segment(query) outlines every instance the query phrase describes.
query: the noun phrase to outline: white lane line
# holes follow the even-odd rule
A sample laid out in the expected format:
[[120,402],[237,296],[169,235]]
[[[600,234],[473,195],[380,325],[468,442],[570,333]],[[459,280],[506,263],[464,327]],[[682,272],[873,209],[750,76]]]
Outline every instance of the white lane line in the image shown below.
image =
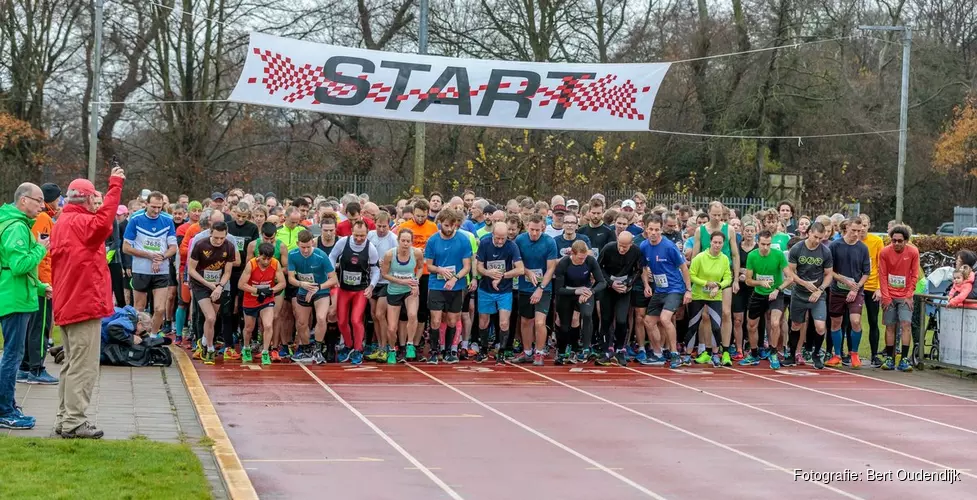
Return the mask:
[[930,393],[965,401],[977,405],[977,399],[970,398],[942,392],[935,390],[924,388],[902,383],[864,375],[845,370],[834,368],[833,371],[847,375],[853,376],[894,385],[906,388]]
[[458,500],[463,500],[463,497],[459,494],[390,437],[377,426],[320,379],[303,364],[300,364],[301,368],[324,389],[334,398],[344,406],[385,441],[453,499]]
[[[962,470],[907,453],[903,452],[830,429],[796,419],[762,408],[698,388],[690,386],[632,368],[624,368],[648,377],[666,381],[689,390],[703,394],[761,412],[782,419],[850,440],[907,458],[912,459],[942,469]],[[960,473],[977,479],[977,476],[966,472]]]
[[733,368],[726,368],[730,370],[773,382],[835,398],[892,413],[948,428],[968,433],[973,435],[977,435],[977,431],[961,427],[927,418],[874,404],[831,393],[821,390],[792,383],[782,380],[770,377],[754,374]]
[[[766,460],[719,442],[710,439],[677,426],[602,397],[543,374],[517,365],[512,365],[525,371],[595,399],[674,430],[691,437],[713,445],[757,462],[767,467],[772,468],[795,477],[794,470],[779,466]],[[855,499],[863,498],[823,483],[809,480],[810,484],[818,486],[848,498]],[[631,370],[642,373],[636,370],[625,368]]]
[[459,389],[445,382],[425,371],[418,368],[412,364],[408,364],[409,367],[476,404],[480,406],[541,439],[586,462],[591,466],[606,473],[632,487],[647,496],[659,500],[666,500],[664,497],[646,488],[606,466],[561,443],[537,430],[517,420]]

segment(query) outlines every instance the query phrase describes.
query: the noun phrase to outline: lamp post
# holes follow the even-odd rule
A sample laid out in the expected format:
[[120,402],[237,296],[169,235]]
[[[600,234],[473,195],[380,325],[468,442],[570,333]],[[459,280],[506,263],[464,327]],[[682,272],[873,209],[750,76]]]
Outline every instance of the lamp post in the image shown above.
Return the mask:
[[103,0],[95,0],[95,7],[94,41],[93,52],[93,78],[92,95],[89,119],[89,156],[87,176],[90,181],[94,182],[96,174],[97,144],[97,136],[99,105],[101,52],[103,17]]
[[[414,165],[413,180],[414,194],[423,195],[424,187],[425,153],[426,140],[425,135],[426,130],[424,122],[415,122],[415,142]],[[429,12],[428,0],[420,0],[419,11],[419,54],[427,54],[428,24],[428,10]]]
[[898,152],[896,198],[896,208],[895,221],[903,223],[904,196],[905,186],[904,187],[906,154],[908,127],[908,103],[910,58],[912,38],[912,29],[907,26],[859,26],[859,30],[870,31],[898,31],[903,33],[902,42],[903,49],[900,115],[900,130]]

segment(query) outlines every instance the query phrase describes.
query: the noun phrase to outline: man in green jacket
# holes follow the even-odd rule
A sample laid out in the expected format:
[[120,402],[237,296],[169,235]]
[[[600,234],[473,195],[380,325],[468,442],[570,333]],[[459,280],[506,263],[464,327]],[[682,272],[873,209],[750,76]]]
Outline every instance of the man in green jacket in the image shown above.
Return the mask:
[[32,429],[36,419],[23,414],[15,403],[16,376],[24,355],[28,322],[33,313],[38,310],[38,295],[43,295],[45,286],[37,277],[38,265],[47,253],[49,242],[47,238],[36,240],[31,230],[35,218],[45,208],[43,191],[36,184],[23,183],[15,191],[13,203],[0,206],[0,329],[3,333],[4,345],[3,355],[0,361],[0,428],[15,429]]

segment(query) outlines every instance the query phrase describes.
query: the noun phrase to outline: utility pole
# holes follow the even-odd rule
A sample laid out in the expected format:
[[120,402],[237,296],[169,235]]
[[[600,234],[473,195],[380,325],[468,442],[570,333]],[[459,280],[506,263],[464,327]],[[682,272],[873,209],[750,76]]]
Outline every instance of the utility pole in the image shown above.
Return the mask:
[[[414,194],[423,196],[424,188],[425,155],[426,137],[425,123],[421,122],[415,122],[415,141],[414,164],[413,180]],[[419,31],[419,54],[427,54],[428,30],[428,0],[420,0]]]
[[905,170],[908,127],[908,122],[910,61],[912,38],[912,29],[907,26],[859,26],[859,29],[867,31],[899,31],[903,33],[902,42],[903,51],[902,62],[901,99],[900,108],[900,130],[898,150],[896,197],[896,209],[895,220],[900,223],[904,222],[903,216],[904,210],[905,176]]
[[97,146],[97,132],[98,126],[100,82],[101,51],[103,24],[103,12],[104,0],[95,0],[94,42],[93,53],[93,82],[89,122],[89,146],[88,179],[94,183],[96,174]]

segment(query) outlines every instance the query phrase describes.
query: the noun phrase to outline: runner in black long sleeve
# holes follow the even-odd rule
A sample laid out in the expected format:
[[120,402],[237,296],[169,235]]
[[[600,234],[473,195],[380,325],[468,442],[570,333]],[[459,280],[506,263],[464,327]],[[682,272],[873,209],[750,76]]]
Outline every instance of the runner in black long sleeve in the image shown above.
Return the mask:
[[[582,359],[586,360],[589,355],[592,338],[595,296],[605,289],[606,281],[596,259],[590,255],[588,245],[580,239],[571,245],[571,253],[558,263],[554,275],[554,290],[556,294],[556,307],[560,322],[557,338],[557,366],[575,362],[575,358],[570,351],[582,334]],[[580,316],[580,327],[571,329],[571,324],[574,311],[578,311]]]
[[[630,305],[630,291],[635,279],[639,276],[640,264],[640,250],[633,245],[633,235],[626,230],[619,234],[616,242],[609,243],[600,252],[598,259],[601,269],[608,282],[607,288],[600,299],[602,315],[601,327],[604,355],[596,361],[598,365],[618,364],[625,367],[627,363],[627,356],[625,351],[628,329],[628,313]],[[610,336],[610,329],[613,325],[615,332],[614,340]],[[616,349],[616,360],[613,358]]]

